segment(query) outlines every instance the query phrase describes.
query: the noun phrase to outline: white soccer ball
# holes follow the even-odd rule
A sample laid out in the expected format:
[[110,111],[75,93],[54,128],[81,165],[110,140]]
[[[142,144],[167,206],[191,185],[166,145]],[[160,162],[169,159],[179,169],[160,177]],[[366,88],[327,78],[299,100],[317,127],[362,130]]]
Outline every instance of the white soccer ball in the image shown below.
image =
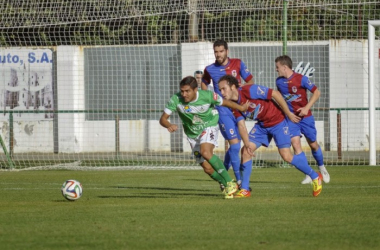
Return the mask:
[[79,181],[73,180],[68,180],[64,182],[61,188],[62,194],[67,200],[74,201],[78,199],[82,196],[82,192],[83,190],[82,185]]

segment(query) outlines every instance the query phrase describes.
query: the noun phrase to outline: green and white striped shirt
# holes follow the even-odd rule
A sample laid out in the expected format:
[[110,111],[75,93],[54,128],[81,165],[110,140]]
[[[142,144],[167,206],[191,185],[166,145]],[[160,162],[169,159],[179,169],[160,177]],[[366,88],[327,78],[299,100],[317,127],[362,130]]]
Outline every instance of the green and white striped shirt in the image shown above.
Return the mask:
[[216,104],[217,105],[222,105],[223,101],[222,97],[215,93],[211,91],[205,90],[198,90],[196,100],[186,103],[181,96],[180,92],[172,96],[168,103],[166,105],[164,112],[170,116],[174,111],[178,112],[179,116],[182,121],[185,134],[190,138],[195,138],[200,135],[205,128],[214,126],[218,125],[218,121],[219,117],[218,111],[214,108]]

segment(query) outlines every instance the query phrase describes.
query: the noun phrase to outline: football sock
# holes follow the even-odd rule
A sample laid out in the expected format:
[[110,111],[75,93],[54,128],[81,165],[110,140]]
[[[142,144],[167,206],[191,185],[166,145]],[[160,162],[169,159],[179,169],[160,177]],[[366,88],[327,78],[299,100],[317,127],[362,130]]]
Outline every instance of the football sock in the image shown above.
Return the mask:
[[292,160],[291,163],[293,165],[299,170],[305,174],[310,176],[312,180],[313,180],[318,177],[318,175],[309,165],[306,156],[304,152],[301,153],[297,155],[294,155]]
[[249,186],[250,178],[252,170],[252,160],[249,160],[241,165],[242,173],[242,181],[241,188],[244,189],[249,190]]
[[215,171],[222,176],[225,181],[228,182],[232,181],[232,180],[224,166],[223,162],[222,161],[218,156],[214,155],[213,155],[209,161],[209,162]]
[[240,142],[232,145],[230,145],[229,152],[230,157],[232,166],[236,180],[237,181],[241,180],[242,179],[240,175],[240,159],[239,155],[240,149]]
[[219,183],[223,184],[226,188],[227,184],[227,183],[222,176],[215,171],[210,175],[211,178]]
[[324,165],[323,160],[323,154],[321,148],[319,147],[317,151],[312,151],[312,154],[318,165],[318,166],[322,166]]
[[230,155],[229,151],[230,153],[230,149],[228,149],[225,155],[224,161],[224,165],[227,171],[228,171],[231,165],[231,160]]

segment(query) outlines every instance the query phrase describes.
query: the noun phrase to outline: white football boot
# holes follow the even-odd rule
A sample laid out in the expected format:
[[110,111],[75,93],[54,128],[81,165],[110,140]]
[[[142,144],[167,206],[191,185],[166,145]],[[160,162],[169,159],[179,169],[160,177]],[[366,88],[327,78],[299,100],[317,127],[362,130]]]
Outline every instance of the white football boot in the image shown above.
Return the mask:
[[312,180],[310,176],[309,175],[305,175],[305,177],[303,181],[301,181],[301,184],[311,184],[312,182]]
[[323,177],[323,181],[326,183],[329,183],[330,181],[330,176],[326,168],[324,167],[326,166],[319,166],[320,173],[321,173]]

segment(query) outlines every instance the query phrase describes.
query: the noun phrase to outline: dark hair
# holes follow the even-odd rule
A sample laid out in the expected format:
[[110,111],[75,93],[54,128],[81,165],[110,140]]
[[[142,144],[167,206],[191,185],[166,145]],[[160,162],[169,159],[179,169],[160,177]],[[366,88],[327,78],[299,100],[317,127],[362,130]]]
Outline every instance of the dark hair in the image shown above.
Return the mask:
[[186,86],[188,85],[192,88],[190,89],[194,89],[198,88],[198,84],[196,80],[193,76],[188,76],[184,78],[183,78],[180,83],[180,87]]
[[236,88],[239,88],[239,83],[238,81],[234,76],[230,75],[225,75],[221,77],[218,82],[219,84],[222,81],[227,81],[228,85],[231,87],[233,85],[235,85]]
[[203,71],[199,70],[198,70],[194,72],[194,76],[197,74],[202,74],[203,76]]
[[224,46],[225,50],[228,50],[228,45],[226,41],[219,39],[220,40],[216,40],[213,45],[214,50],[216,48],[214,47]]
[[280,64],[288,66],[291,70],[292,68],[292,61],[290,57],[286,55],[284,55],[277,57],[275,60],[276,64],[278,61]]

